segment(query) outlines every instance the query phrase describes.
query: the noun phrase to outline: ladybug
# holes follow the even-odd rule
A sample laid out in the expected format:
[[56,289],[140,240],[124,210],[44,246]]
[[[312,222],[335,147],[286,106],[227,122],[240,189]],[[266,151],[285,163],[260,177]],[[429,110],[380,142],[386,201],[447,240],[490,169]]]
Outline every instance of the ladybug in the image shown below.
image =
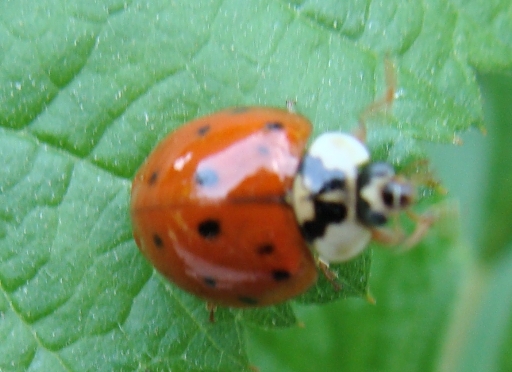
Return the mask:
[[320,135],[305,152],[312,126],[306,118],[289,110],[265,107],[236,107],[215,113],[192,121],[166,136],[149,156],[134,178],[131,194],[131,214],[134,238],[143,255],[168,279],[183,289],[207,301],[211,306],[252,307],[276,304],[303,293],[317,281],[317,266],[335,283],[335,275],[328,270],[328,263],[347,261],[359,254],[373,238],[392,244],[397,242],[396,231],[379,229],[393,215],[408,208],[414,201],[414,190],[411,184],[395,175],[392,165],[381,162],[370,163],[370,154],[362,140],[356,136],[339,132],[331,132]]

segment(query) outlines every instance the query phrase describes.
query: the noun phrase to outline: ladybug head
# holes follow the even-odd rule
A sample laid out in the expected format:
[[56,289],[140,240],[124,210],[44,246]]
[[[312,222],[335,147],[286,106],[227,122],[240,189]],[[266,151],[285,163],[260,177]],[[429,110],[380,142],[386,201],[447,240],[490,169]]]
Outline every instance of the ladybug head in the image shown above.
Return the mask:
[[408,208],[414,202],[414,188],[411,183],[400,177],[396,176],[393,168],[390,164],[383,162],[376,162],[368,164],[360,170],[357,180],[357,216],[360,222],[367,226],[380,226],[386,223],[390,215],[395,214]]

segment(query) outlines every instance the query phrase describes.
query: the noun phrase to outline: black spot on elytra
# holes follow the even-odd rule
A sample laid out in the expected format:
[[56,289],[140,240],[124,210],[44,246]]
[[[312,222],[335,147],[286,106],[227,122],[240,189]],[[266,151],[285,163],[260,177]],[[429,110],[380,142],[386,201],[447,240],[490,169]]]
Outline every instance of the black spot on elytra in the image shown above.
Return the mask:
[[151,185],[155,184],[158,178],[158,172],[156,171],[152,173],[148,180],[148,184]]
[[245,296],[239,296],[238,299],[241,302],[247,305],[256,305],[258,304],[258,300],[254,298]]
[[219,178],[218,173],[213,169],[207,168],[205,169],[197,170],[195,176],[195,181],[198,185],[206,187],[211,187],[217,184],[219,180]]
[[157,234],[154,234],[153,237],[153,241],[156,247],[156,248],[160,249],[164,246],[162,238]]
[[265,124],[265,129],[270,131],[274,131],[281,130],[285,127],[284,126],[282,123],[278,122],[269,122]]
[[197,134],[202,137],[206,135],[210,130],[210,124],[206,124],[197,129]]
[[289,279],[291,275],[289,271],[283,270],[275,270],[273,271],[272,272],[272,276],[275,281],[281,281]]
[[259,246],[257,249],[257,253],[260,255],[268,255],[272,254],[275,250],[275,247],[271,244],[266,244]]
[[343,203],[326,202],[316,199],[314,202],[315,216],[314,220],[304,222],[301,227],[302,234],[309,243],[324,235],[328,225],[331,224],[341,223],[347,216],[347,206]]
[[218,236],[220,232],[220,225],[218,221],[213,219],[209,219],[202,221],[198,226],[198,231],[200,235],[206,239],[212,239]]
[[217,283],[215,279],[211,277],[205,277],[204,276],[203,281],[208,287],[215,288]]

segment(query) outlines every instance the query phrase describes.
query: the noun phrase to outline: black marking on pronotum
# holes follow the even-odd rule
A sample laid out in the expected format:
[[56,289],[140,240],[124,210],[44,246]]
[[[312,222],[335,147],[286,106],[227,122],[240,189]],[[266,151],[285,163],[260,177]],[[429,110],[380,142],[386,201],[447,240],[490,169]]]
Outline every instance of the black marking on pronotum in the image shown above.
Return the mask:
[[246,296],[239,296],[238,299],[241,302],[247,305],[256,305],[258,304],[258,300],[254,298]]
[[345,188],[345,180],[343,179],[338,178],[334,178],[325,182],[323,186],[321,188],[319,192],[319,194],[325,193],[336,190],[344,190]]
[[212,219],[208,219],[203,221],[198,225],[198,231],[201,236],[207,239],[212,239],[218,236],[220,232],[220,223],[216,220]]
[[285,127],[284,126],[282,123],[278,122],[267,122],[265,125],[265,129],[270,131],[274,131],[281,130]]
[[215,288],[217,284],[216,280],[214,278],[210,277],[203,277],[203,281],[208,287]]
[[264,244],[258,247],[257,248],[257,253],[260,255],[268,255],[272,254],[275,250],[275,248],[272,244],[268,243],[269,244]]
[[154,234],[153,237],[153,241],[157,249],[158,248],[163,248],[164,245],[163,242],[162,238],[157,234]]
[[303,235],[308,242],[311,242],[320,237],[324,236],[326,230],[328,225],[342,222],[347,217],[347,206],[343,203],[326,202],[319,200],[314,200],[315,218],[310,221],[306,221],[302,224],[301,229]]
[[198,135],[202,137],[206,135],[210,130],[211,127],[210,124],[205,124],[198,128],[197,133]]
[[198,185],[206,187],[211,187],[217,184],[219,180],[219,178],[218,174],[215,170],[210,168],[206,168],[206,169],[197,170],[195,174],[195,181]]
[[151,185],[155,184],[158,178],[158,172],[156,171],[154,171],[150,176],[148,180],[148,184]]
[[273,270],[272,272],[272,276],[275,281],[282,281],[290,278],[291,275],[289,271],[285,270]]
[[303,174],[304,182],[312,194],[317,194],[337,190],[343,190],[345,187],[345,183],[346,175],[340,170],[325,169],[322,159],[306,155],[303,159],[299,168],[299,174]]

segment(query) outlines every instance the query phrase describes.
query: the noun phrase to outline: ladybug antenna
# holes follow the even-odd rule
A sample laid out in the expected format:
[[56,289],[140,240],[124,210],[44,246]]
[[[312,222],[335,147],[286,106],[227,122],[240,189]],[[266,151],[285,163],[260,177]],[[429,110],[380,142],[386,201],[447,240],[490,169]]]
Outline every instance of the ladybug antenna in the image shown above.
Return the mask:
[[384,62],[386,86],[386,90],[382,96],[371,103],[363,110],[359,117],[359,125],[354,134],[360,141],[364,143],[366,142],[367,128],[366,123],[369,117],[380,111],[385,110],[391,107],[394,101],[397,83],[396,73],[395,68],[389,57],[386,57]]

